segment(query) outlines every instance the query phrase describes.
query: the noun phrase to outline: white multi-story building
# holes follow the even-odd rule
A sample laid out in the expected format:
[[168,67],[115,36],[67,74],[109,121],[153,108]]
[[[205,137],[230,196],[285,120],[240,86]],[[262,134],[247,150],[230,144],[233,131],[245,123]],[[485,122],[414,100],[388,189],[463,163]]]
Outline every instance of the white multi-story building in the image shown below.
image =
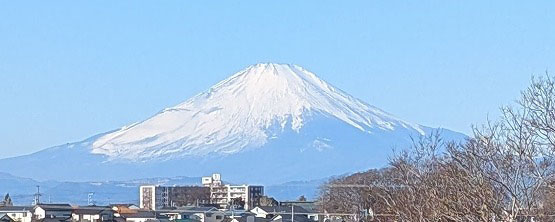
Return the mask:
[[217,204],[221,208],[239,207],[246,210],[251,209],[259,205],[260,197],[264,195],[264,186],[240,185],[229,185],[222,182],[220,174],[213,174],[212,176],[206,177],[202,177],[201,181],[202,186],[180,186],[169,187],[149,185],[140,186],[139,191],[140,198],[139,209],[158,210],[170,207],[197,206],[204,204]]
[[219,174],[212,174],[212,176],[202,177],[202,179],[201,181],[203,186],[207,187],[220,186],[223,184],[221,180],[221,175]]
[[139,208],[153,210],[155,210],[157,205],[156,200],[160,199],[155,196],[158,195],[156,191],[156,186],[152,185],[146,185],[144,186],[140,186],[139,191],[139,195],[140,199]]
[[232,206],[239,206],[245,209],[251,209],[255,207],[259,204],[260,197],[264,195],[264,186],[242,185],[235,185],[223,184],[220,174],[214,174],[210,177],[202,177],[202,184],[206,187],[210,187],[210,199],[212,204],[217,204],[224,208],[228,208]]

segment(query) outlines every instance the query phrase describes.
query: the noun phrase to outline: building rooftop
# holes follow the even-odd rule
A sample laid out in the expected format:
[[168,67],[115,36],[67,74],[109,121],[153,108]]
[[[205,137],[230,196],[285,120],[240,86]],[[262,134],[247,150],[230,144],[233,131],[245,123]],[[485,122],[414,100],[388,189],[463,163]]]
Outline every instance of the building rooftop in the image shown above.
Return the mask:
[[217,211],[219,210],[215,207],[199,207],[195,206],[193,207],[183,207],[175,208],[175,211],[186,212],[204,212],[213,211]]
[[[254,216],[250,216],[253,217],[253,222],[270,222],[271,220],[271,219],[255,217]],[[242,217],[234,218],[239,222],[248,222],[248,216],[243,216]]]
[[128,207],[137,206],[136,204],[122,203],[118,204],[110,204],[109,207]]
[[112,212],[112,209],[108,207],[94,206],[88,206],[86,207],[81,207],[73,209],[73,213],[76,214],[81,214],[79,215],[88,214],[86,215],[100,214],[107,211]]
[[[270,214],[274,213],[277,214],[291,213],[291,206],[263,206],[259,208]],[[294,206],[294,213],[297,214],[306,214],[310,213],[310,212],[302,207],[298,206]]]
[[5,212],[22,211],[29,211],[33,209],[33,207],[31,206],[2,206],[4,207],[0,207],[0,212]]
[[14,220],[12,218],[5,214],[0,214],[0,222],[14,222]]
[[299,206],[310,212],[316,212],[318,211],[318,207],[314,201],[282,201],[278,203],[281,206],[286,206],[290,207],[292,205]]
[[156,218],[156,215],[154,211],[134,211],[136,212],[124,213],[120,213],[121,217],[126,218]]
[[277,215],[275,216],[271,219],[272,221],[291,222],[314,222],[308,218],[309,217],[303,216],[298,216],[296,215],[293,220],[293,221],[291,219],[291,215],[287,214],[283,214],[281,215]]
[[73,208],[71,205],[67,204],[39,204],[34,207],[40,207],[45,210],[56,211],[62,211],[69,210],[73,210]]
[[188,218],[186,219],[176,219],[175,222],[200,222],[202,221],[198,220]]
[[67,222],[71,221],[71,217],[67,218],[45,218],[34,221],[36,222]]

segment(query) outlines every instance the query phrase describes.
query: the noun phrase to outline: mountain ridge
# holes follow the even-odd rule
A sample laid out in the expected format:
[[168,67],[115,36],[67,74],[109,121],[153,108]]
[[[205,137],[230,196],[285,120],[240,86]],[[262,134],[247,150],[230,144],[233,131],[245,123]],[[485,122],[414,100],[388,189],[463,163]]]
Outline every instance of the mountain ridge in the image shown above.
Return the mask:
[[155,115],[143,121],[129,125],[101,137],[93,143],[92,153],[107,155],[112,159],[143,160],[176,155],[205,155],[209,153],[232,154],[247,148],[259,147],[268,142],[268,129],[284,130],[286,126],[297,132],[304,124],[306,119],[315,114],[321,114],[336,118],[362,131],[370,133],[377,128],[384,130],[392,130],[396,127],[411,128],[419,133],[424,134],[420,126],[403,121],[377,108],[361,101],[336,88],[300,66],[285,64],[264,63],[251,66],[218,83],[209,89],[175,106],[167,108]]
[[[233,181],[244,181],[250,183],[277,184],[286,181],[314,179],[385,166],[393,148],[402,149],[411,146],[411,137],[419,137],[437,129],[406,122],[380,109],[355,98],[319,78],[314,74],[299,66],[267,63],[250,66],[215,85],[208,90],[172,107],[165,109],[145,120],[77,142],[51,147],[32,154],[0,160],[0,170],[14,174],[41,180],[49,179],[82,181],[99,180],[126,180],[142,177],[169,177],[177,175],[204,176],[217,171]],[[464,140],[466,135],[442,128],[444,138],[451,140]]]

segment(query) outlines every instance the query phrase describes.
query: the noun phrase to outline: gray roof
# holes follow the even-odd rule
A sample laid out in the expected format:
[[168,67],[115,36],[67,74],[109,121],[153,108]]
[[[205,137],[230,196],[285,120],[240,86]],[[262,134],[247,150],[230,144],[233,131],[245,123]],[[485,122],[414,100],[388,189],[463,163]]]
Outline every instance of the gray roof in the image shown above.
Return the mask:
[[[271,220],[271,219],[256,217],[252,216],[250,216],[254,218],[254,222],[270,222]],[[249,216],[241,216],[243,217],[235,218],[240,222],[247,222],[247,217]]]
[[45,210],[54,211],[72,211],[73,209],[71,205],[67,204],[40,204],[35,206],[36,207],[40,207]]
[[318,212],[318,207],[314,201],[283,201],[278,205],[283,206],[288,206],[290,207],[292,205],[303,207],[305,209],[309,212]]
[[209,212],[218,211],[218,209],[214,207],[178,207],[180,208],[176,208],[175,211],[182,212],[206,212],[211,211]]
[[87,215],[91,215],[100,214],[104,212],[112,212],[112,209],[107,207],[78,207],[80,208],[73,209],[73,213],[76,214],[82,215],[86,214]]
[[70,219],[72,218],[44,218],[36,221],[41,222],[60,222],[71,221]]
[[174,220],[177,222],[200,222],[202,221],[188,218],[186,219],[180,219]]
[[14,220],[10,217],[8,215],[4,214],[5,215],[0,215],[0,221],[3,222],[14,222]]
[[226,216],[228,216],[228,217],[233,215],[238,217],[241,216],[255,216],[255,214],[249,211],[239,210],[230,211],[232,210],[225,210],[227,211],[223,211]]
[[[308,217],[301,215],[295,215],[293,222],[313,222]],[[292,222],[291,217],[291,215],[283,214],[278,216],[281,216],[281,221],[284,222]],[[276,216],[275,217],[271,219],[274,220]]]
[[[291,213],[291,207],[289,206],[263,206],[259,208],[265,211],[270,214],[278,214]],[[305,209],[299,206],[294,206],[294,213],[297,214],[307,214],[310,212]]]
[[120,215],[125,218],[156,218],[156,215],[154,211],[136,211],[138,212],[130,213],[121,213]]
[[33,207],[29,206],[3,206],[5,207],[0,207],[0,212],[16,212],[25,211],[29,211],[33,209]]

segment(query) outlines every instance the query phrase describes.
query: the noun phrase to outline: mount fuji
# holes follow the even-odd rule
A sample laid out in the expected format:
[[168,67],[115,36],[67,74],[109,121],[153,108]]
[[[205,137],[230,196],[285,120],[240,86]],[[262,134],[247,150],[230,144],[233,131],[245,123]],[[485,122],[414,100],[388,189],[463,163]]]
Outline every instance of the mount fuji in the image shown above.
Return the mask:
[[361,101],[336,88],[300,66],[283,64],[264,63],[250,66],[215,85],[208,90],[195,96],[176,106],[164,109],[146,120],[91,137],[83,141],[53,147],[28,155],[0,160],[0,171],[41,180],[68,180],[77,181],[110,180],[179,175],[200,176],[220,172],[228,181],[271,184],[290,181],[315,179],[384,166],[393,148],[402,149],[411,145],[411,138],[428,134],[435,130],[440,130],[444,139],[461,141],[467,136],[446,129],[436,129],[404,121],[378,108]]

